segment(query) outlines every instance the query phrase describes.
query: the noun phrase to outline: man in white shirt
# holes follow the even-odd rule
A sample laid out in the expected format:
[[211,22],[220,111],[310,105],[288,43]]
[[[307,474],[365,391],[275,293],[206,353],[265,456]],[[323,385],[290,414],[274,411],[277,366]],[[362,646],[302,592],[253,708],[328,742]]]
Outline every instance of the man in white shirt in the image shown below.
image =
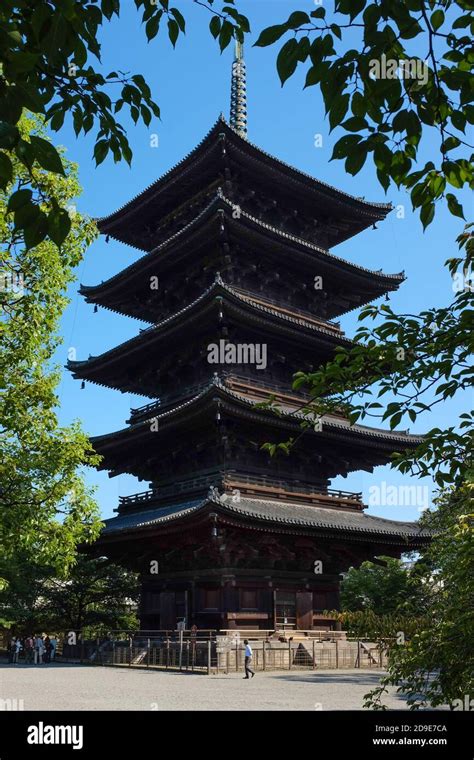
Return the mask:
[[247,639],[244,640],[245,650],[245,679],[249,679],[249,673],[254,677],[255,673],[251,667],[252,655],[253,654],[252,649]]

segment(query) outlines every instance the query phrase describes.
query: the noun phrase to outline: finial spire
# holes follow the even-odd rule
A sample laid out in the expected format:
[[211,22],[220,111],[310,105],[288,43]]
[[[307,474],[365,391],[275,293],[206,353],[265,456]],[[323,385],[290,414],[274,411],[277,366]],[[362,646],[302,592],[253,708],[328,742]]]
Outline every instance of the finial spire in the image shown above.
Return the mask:
[[230,120],[230,124],[243,137],[247,137],[247,118],[246,95],[246,67],[243,58],[243,44],[236,39],[234,61],[232,67],[231,97]]

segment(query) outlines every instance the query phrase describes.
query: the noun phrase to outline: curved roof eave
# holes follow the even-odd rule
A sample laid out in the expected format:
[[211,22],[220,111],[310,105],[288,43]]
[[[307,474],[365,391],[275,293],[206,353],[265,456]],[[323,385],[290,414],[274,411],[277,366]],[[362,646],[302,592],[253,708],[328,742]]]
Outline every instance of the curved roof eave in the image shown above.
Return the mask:
[[[181,415],[183,411],[199,405],[214,393],[218,393],[223,399],[227,398],[231,401],[235,401],[241,405],[253,410],[257,409],[268,416],[278,417],[275,413],[270,410],[258,408],[259,401],[243,397],[243,395],[229,389],[216,377],[208,386],[195,396],[160,414],[155,414],[151,417],[127,427],[114,432],[91,438],[91,442],[103,442],[113,439],[118,436],[128,436],[141,431],[150,431],[150,422],[163,420]],[[337,422],[333,419],[323,415],[322,420],[324,429],[328,430],[341,431],[350,435],[359,435],[412,445],[417,445],[422,442],[423,437],[410,434],[402,431],[398,432],[358,425],[350,425]],[[289,410],[280,410],[278,416],[299,423],[304,422],[308,417],[302,413]],[[317,435],[316,431],[308,431]]]
[[73,372],[88,365],[98,362],[104,362],[116,355],[121,355],[126,347],[133,349],[141,344],[144,336],[156,333],[165,326],[181,320],[182,316],[190,312],[211,297],[220,294],[227,295],[239,303],[240,307],[244,307],[258,313],[267,314],[278,321],[283,327],[287,322],[291,326],[298,326],[332,341],[336,341],[340,344],[353,345],[353,341],[345,337],[343,333],[338,334],[334,329],[330,330],[300,318],[293,317],[282,313],[268,306],[264,306],[254,301],[249,297],[243,296],[231,287],[223,282],[218,276],[211,286],[202,293],[199,297],[182,309],[158,323],[142,330],[139,334],[98,356],[94,356],[82,361],[71,361],[67,363],[66,367]]
[[429,541],[433,535],[422,528],[416,522],[398,521],[358,512],[330,509],[313,505],[304,505],[297,503],[254,499],[241,497],[240,502],[232,503],[219,496],[209,496],[205,498],[129,514],[119,515],[106,521],[101,536],[114,535],[122,533],[150,530],[161,525],[177,524],[195,514],[206,514],[207,509],[211,508],[223,516],[227,515],[259,522],[266,525],[283,526],[289,529],[310,529],[351,533],[360,536],[362,540],[369,535],[377,536],[381,539],[397,539],[401,542],[413,543]]
[[[291,234],[278,229],[269,224],[262,221],[240,209],[240,217],[255,227],[263,234],[270,233],[277,236],[280,240],[294,244],[311,254],[317,254],[318,258],[326,260],[329,265],[337,265],[354,275],[361,277],[371,277],[378,281],[381,287],[393,289],[405,280],[404,272],[398,273],[384,273],[380,270],[374,270],[352,263],[322,247]],[[87,297],[97,294],[127,280],[127,275],[139,272],[141,267],[151,261],[150,256],[162,255],[169,247],[182,240],[186,240],[188,233],[194,228],[198,227],[203,220],[208,220],[210,214],[213,210],[223,206],[225,212],[234,210],[234,204],[221,192],[217,192],[211,200],[187,225],[138,259],[104,282],[94,286],[80,285],[79,292]]]
[[123,221],[138,208],[152,202],[155,192],[166,186],[169,181],[175,179],[184,169],[188,170],[196,160],[202,158],[201,153],[211,147],[212,137],[223,127],[242,149],[250,149],[256,157],[267,162],[269,161],[286,175],[304,184],[312,190],[365,215],[381,220],[393,208],[392,204],[372,202],[367,201],[340,190],[288,164],[263,150],[239,134],[237,130],[230,126],[221,114],[208,132],[195,148],[154,182],[114,212],[108,215],[96,218],[96,222],[101,232],[105,234],[112,234],[115,222]]

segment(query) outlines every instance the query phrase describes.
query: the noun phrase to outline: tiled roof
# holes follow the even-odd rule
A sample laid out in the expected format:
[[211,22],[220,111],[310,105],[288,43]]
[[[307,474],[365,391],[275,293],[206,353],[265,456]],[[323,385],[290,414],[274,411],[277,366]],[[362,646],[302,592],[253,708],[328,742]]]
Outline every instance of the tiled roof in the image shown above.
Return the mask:
[[220,293],[231,296],[242,307],[251,307],[252,311],[270,315],[283,325],[287,322],[291,327],[297,325],[304,328],[314,334],[329,338],[338,345],[352,346],[354,342],[345,337],[343,333],[306,320],[302,317],[294,317],[283,313],[270,305],[265,306],[254,301],[249,296],[245,296],[222,281],[221,277],[217,276],[215,281],[199,297],[189,304],[163,320],[140,331],[139,334],[98,356],[92,356],[87,360],[69,361],[67,365],[68,369],[76,371],[88,365],[108,360],[114,356],[120,356],[127,347],[132,350],[138,348],[143,342],[143,338],[155,334],[160,337],[159,331],[164,327],[174,322],[179,323],[182,317],[209,297]]
[[102,535],[105,537],[118,532],[147,529],[179,521],[188,516],[205,510],[209,506],[219,512],[264,523],[299,528],[319,529],[325,531],[340,531],[362,535],[377,535],[383,537],[398,538],[402,541],[428,540],[431,533],[421,529],[417,523],[391,520],[352,510],[328,508],[298,503],[242,498],[237,502],[217,496],[122,515],[106,520]]
[[166,172],[157,180],[117,210],[111,214],[97,219],[100,230],[107,233],[109,225],[131,211],[149,196],[153,189],[165,184],[166,180],[187,164],[192,163],[192,159],[197,156],[202,148],[219,129],[227,129],[230,134],[235,137],[236,143],[244,148],[248,146],[262,157],[268,160],[276,166],[281,168],[308,184],[318,191],[335,200],[348,203],[357,207],[363,214],[372,213],[382,218],[392,209],[391,204],[369,202],[361,198],[351,195],[315,178],[301,170],[297,169],[266,152],[242,136],[227,123],[222,114],[206,135],[194,149]]
[[[195,396],[160,413],[153,413],[151,417],[120,430],[91,438],[93,442],[104,442],[118,436],[129,435],[136,431],[150,429],[150,422],[155,421],[159,422],[179,415],[183,410],[194,407],[201,401],[212,398],[212,394],[217,392],[223,399],[233,400],[263,415],[277,416],[272,410],[259,407],[260,402],[234,390],[229,389],[219,378],[215,378],[202,391]],[[412,445],[416,445],[422,442],[423,438],[401,431],[390,431],[356,424],[352,425],[345,419],[330,415],[323,415],[321,419],[323,427],[323,431],[328,432],[332,430],[351,435],[366,435],[372,438],[377,438],[393,442],[399,442]],[[279,405],[279,412],[278,417],[285,418],[300,423],[309,418],[303,411],[296,411],[287,405]],[[155,431],[152,436],[157,436]]]
[[[95,286],[89,286],[81,285],[80,291],[85,295],[92,294],[126,279],[126,275],[139,271],[140,267],[150,261],[150,257],[159,254],[172,244],[180,239],[186,240],[190,230],[198,225],[208,214],[214,208],[222,206],[231,212],[236,206],[219,190],[206,206],[190,222],[177,232],[172,235],[155,248],[107,280]],[[380,281],[390,280],[398,283],[404,280],[404,273],[387,274],[380,271],[372,270],[350,262],[318,245],[291,234],[278,229],[267,223],[262,221],[240,209],[240,218],[247,220],[257,227],[262,232],[267,231],[281,239],[294,243],[311,253],[315,253],[321,259],[331,263],[336,263],[351,273],[373,277]]]

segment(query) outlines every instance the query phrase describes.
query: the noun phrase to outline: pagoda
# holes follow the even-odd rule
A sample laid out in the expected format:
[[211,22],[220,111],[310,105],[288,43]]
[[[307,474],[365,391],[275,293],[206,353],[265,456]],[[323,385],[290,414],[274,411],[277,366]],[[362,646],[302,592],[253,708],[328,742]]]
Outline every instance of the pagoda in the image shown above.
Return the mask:
[[[126,428],[91,439],[111,477],[127,472],[147,483],[148,491],[120,498],[116,516],[106,521],[94,551],[142,574],[141,629],[174,629],[178,623],[209,629],[313,629],[324,610],[337,609],[341,572],[380,555],[398,557],[429,540],[416,523],[394,521],[366,514],[361,494],[330,489],[332,478],[387,463],[393,453],[419,444],[416,436],[351,424],[341,413],[327,415],[301,433],[308,396],[292,387],[292,375],[299,370],[309,371],[331,358],[337,346],[351,346],[336,318],[399,287],[404,274],[387,275],[347,262],[329,250],[385,218],[391,205],[365,201],[327,185],[267,154],[248,140],[245,97],[245,65],[239,48],[233,64],[230,124],[221,116],[200,144],[176,166],[116,212],[97,221],[102,234],[143,251],[143,256],[107,281],[79,289],[88,302],[149,323],[137,336],[98,356],[68,364],[75,378],[146,397],[147,404],[132,410]],[[290,455],[270,457],[264,443],[296,439]]]

